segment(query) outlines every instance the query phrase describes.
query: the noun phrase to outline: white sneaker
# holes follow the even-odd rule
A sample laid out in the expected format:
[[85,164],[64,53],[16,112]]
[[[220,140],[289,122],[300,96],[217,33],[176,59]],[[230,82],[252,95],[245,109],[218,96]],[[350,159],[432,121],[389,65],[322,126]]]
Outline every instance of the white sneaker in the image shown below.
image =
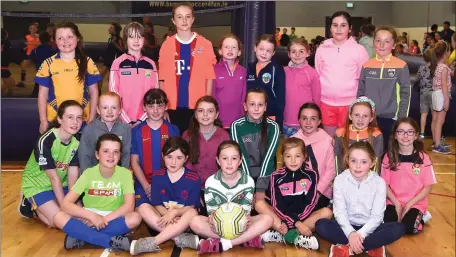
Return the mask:
[[309,250],[319,250],[319,243],[318,239],[314,236],[306,236],[300,235],[295,241],[295,246],[301,247],[306,249]]
[[285,243],[285,240],[282,234],[281,234],[277,231],[273,230],[269,230],[267,231],[261,235],[262,240],[266,243],[266,242],[270,242]]
[[430,212],[428,211],[427,211],[423,214],[422,219],[425,224],[430,220],[432,219],[432,216]]

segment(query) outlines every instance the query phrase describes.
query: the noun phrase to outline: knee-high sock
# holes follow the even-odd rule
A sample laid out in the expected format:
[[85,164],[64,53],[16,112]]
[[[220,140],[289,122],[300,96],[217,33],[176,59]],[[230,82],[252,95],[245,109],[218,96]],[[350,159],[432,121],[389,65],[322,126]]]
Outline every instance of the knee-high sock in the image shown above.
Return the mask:
[[86,242],[95,245],[105,248],[110,248],[111,236],[107,234],[99,232],[94,229],[87,226],[81,221],[72,217],[65,225],[62,230],[70,236]]
[[125,220],[125,217],[122,216],[110,221],[106,227],[98,231],[101,233],[107,234],[108,235],[112,237],[113,236],[119,236],[128,233],[132,229],[128,228],[128,227]]

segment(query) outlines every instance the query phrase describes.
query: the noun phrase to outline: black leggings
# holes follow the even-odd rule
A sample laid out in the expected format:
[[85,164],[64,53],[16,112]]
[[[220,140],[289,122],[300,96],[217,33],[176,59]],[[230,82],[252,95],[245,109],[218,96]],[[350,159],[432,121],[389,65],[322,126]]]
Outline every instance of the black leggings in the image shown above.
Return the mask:
[[[411,208],[405,215],[401,221],[401,222],[405,227],[405,232],[408,234],[416,234],[423,230],[424,222],[422,218],[423,217],[423,213],[417,209],[415,208]],[[398,216],[394,205],[387,205],[386,209],[384,213],[384,221],[385,223],[392,222],[398,222]]]

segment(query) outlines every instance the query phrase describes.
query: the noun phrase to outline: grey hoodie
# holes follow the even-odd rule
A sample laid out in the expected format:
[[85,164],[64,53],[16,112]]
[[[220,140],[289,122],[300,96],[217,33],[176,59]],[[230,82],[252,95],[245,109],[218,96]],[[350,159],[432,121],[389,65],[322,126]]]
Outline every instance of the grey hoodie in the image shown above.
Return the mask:
[[80,168],[81,173],[87,169],[94,166],[98,164],[98,162],[95,156],[96,147],[96,143],[99,137],[104,134],[111,133],[115,134],[121,138],[122,142],[122,152],[121,159],[119,165],[126,168],[130,168],[130,159],[131,137],[131,129],[129,125],[121,122],[120,120],[117,120],[110,131],[108,129],[105,123],[98,118],[84,128],[80,142],[78,153]]

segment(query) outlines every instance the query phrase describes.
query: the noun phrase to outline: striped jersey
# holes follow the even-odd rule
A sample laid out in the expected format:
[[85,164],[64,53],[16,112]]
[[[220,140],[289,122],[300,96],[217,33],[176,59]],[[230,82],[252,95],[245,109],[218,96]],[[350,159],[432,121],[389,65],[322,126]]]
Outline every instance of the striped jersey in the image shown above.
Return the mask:
[[79,166],[78,153],[79,139],[73,136],[68,144],[64,144],[58,137],[58,128],[53,128],[44,133],[39,139],[27,163],[22,175],[22,185],[21,187],[25,197],[29,198],[41,192],[53,190],[51,181],[46,173],[46,170],[55,169],[62,183],[62,187],[66,187],[68,184],[67,178],[68,166]]
[[224,173],[220,170],[206,180],[204,197],[208,214],[209,214],[218,209],[220,205],[229,202],[240,204],[247,213],[251,213],[253,197],[255,190],[255,184],[253,179],[248,175],[244,172],[241,171],[241,176],[234,187],[229,187],[222,179],[222,173]]

